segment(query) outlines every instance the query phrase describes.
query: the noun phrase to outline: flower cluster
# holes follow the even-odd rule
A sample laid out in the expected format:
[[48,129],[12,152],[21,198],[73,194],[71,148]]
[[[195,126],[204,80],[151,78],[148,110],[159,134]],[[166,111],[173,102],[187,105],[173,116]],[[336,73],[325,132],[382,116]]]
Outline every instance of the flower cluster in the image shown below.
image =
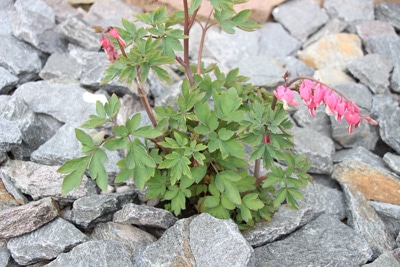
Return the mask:
[[118,42],[119,46],[123,46],[122,47],[126,46],[126,42],[121,38],[117,29],[115,28],[108,28],[106,32],[102,33],[100,40],[102,46],[105,51],[110,62],[114,62],[115,60],[119,59],[119,56],[117,51],[113,43],[110,39],[109,37],[111,37],[115,38]]
[[[318,82],[307,79],[303,79],[298,91],[298,92],[304,103],[309,109],[311,116],[315,116],[315,109],[323,103],[325,106],[325,110],[328,115],[334,115],[337,121],[341,122],[343,116],[349,125],[348,130],[351,133],[358,127],[362,117],[367,122],[374,124],[378,124],[374,120],[368,117],[361,115],[359,107],[353,102],[348,100],[338,92]],[[299,103],[294,102],[294,98],[293,89],[284,86],[280,86],[273,92],[276,98],[283,101],[285,109],[289,105],[298,107]]]

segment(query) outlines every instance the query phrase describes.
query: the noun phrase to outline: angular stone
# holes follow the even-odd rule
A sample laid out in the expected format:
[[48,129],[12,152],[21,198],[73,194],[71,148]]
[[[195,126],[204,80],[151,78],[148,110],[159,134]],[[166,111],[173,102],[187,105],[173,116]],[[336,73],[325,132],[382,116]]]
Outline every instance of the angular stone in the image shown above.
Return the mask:
[[69,42],[77,45],[88,50],[97,51],[100,49],[101,44],[100,46],[99,37],[89,25],[85,24],[83,21],[76,17],[71,16],[57,26],[57,31]]
[[366,267],[383,267],[381,266],[390,267],[400,267],[400,263],[393,254],[393,252],[391,251],[387,251],[382,254],[376,259],[371,263],[363,265],[361,266]]
[[0,243],[0,266],[8,266],[8,264],[10,260],[10,253],[8,249],[7,248],[7,242],[5,240],[1,240]]
[[391,77],[390,83],[390,87],[393,92],[400,93],[400,65],[398,65],[394,67],[393,70]]
[[143,205],[139,205],[132,203],[124,205],[122,209],[116,212],[113,219],[114,222],[132,224],[141,226],[154,227],[158,228],[167,229],[171,227],[178,219],[169,212],[163,209],[156,208],[151,206]]
[[314,117],[310,116],[310,114],[309,110],[306,105],[300,105],[297,110],[292,117],[300,127],[307,128],[311,128],[315,131],[320,133],[321,134],[326,136],[329,137],[331,136],[331,129],[329,116],[327,115],[323,106],[318,107],[315,112],[315,116]]
[[23,83],[37,78],[42,65],[40,57],[40,52],[28,44],[12,36],[2,36],[2,49],[0,49],[0,65],[15,75],[20,79],[19,83]]
[[310,128],[305,128],[295,127],[290,130],[294,136],[294,143],[295,145],[294,152],[300,154],[305,154],[308,158],[312,165],[309,172],[314,173],[323,173],[327,174],[331,173],[333,169],[332,156],[335,150],[334,144],[330,138]]
[[6,105],[0,108],[0,116],[11,121],[17,125],[21,133],[22,137],[22,141],[21,145],[17,148],[13,149],[13,154],[15,158],[21,159],[25,159],[30,157],[31,153],[53,136],[61,125],[57,125],[53,128],[49,127],[49,125],[45,123],[34,113],[23,99],[19,97],[13,97],[8,101]]
[[179,220],[176,224],[167,230],[160,239],[141,250],[134,256],[134,266],[157,266],[161,265],[170,266],[249,266],[253,257],[253,250],[240,233],[236,225],[230,220],[219,220],[206,213],[186,219]]
[[[257,31],[251,32],[247,32],[238,29],[234,34],[230,34],[216,30],[208,31],[207,34],[205,44],[209,52],[208,58],[209,57],[216,59],[218,63],[225,66],[229,68],[236,68],[241,62],[255,57],[261,48],[259,42],[261,34]],[[230,47],[230,50],[225,48]]]
[[396,35],[390,34],[384,34],[378,36],[370,37],[365,44],[366,51],[370,54],[375,53],[381,55],[394,65],[400,65],[400,54],[395,51],[400,51],[400,37]]
[[0,67],[0,77],[2,77],[2,79],[0,81],[0,94],[8,94],[17,84],[19,80],[18,77],[17,77],[4,68],[2,67]]
[[65,176],[57,172],[58,166],[52,166],[40,165],[33,162],[14,160],[9,160],[2,168],[0,171],[3,175],[8,177],[19,190],[25,194],[30,196],[35,200],[50,196],[59,201],[64,202],[72,202],[79,198],[80,198],[90,195],[96,194],[96,186],[94,181],[84,176],[78,189],[72,191],[67,194],[62,194],[61,191],[63,180]]
[[[348,123],[343,119],[339,124],[334,117],[330,117],[331,121],[332,133],[332,138],[341,146],[345,148],[350,148],[355,147],[362,146],[369,150],[373,150],[375,147],[379,139],[378,126],[371,125],[361,121],[360,125],[351,133],[349,133],[348,128]],[[361,111],[362,114],[366,114],[366,112]]]
[[357,58],[363,56],[363,53],[361,47],[361,42],[357,35],[344,33],[338,33],[325,36],[318,41],[299,52],[298,55],[299,59],[303,61],[308,65],[316,69],[321,69],[327,67],[333,67],[341,70],[345,70],[348,63]]
[[387,3],[381,3],[375,6],[375,15],[378,20],[380,20],[385,21],[389,23],[398,30],[400,30],[400,19],[398,15],[400,12],[400,4],[399,2],[395,3],[391,3],[385,2]]
[[51,7],[55,15],[55,20],[57,24],[61,23],[69,17],[72,16],[76,17],[80,17],[82,15],[81,14],[78,9],[71,6],[67,1],[63,0],[41,0],[44,2],[49,6]]
[[367,242],[350,228],[336,219],[324,214],[286,238],[264,246],[255,249],[256,266],[274,266],[278,267],[295,266],[358,266],[367,262],[372,257],[372,252]]
[[352,83],[348,82],[346,83],[340,83],[334,84],[334,88],[338,90],[341,93],[348,99],[351,101],[355,102],[358,106],[359,107],[368,111],[372,110],[371,109],[372,103],[372,94],[365,85],[357,83]]
[[323,6],[328,14],[331,18],[336,17],[341,19],[350,24],[354,24],[361,21],[370,21],[374,19],[374,0],[325,0]]
[[313,78],[322,81],[327,84],[332,85],[336,84],[337,83],[355,83],[355,80],[345,72],[342,70],[332,67],[324,67],[324,68],[316,70],[313,76]]
[[0,118],[0,153],[8,152],[9,151],[13,148],[14,148],[22,142],[22,136],[20,131],[17,125],[16,125],[12,122],[1,117]]
[[392,236],[395,239],[400,232],[400,206],[398,205],[394,205],[386,203],[378,202],[374,201],[370,201],[369,203],[374,209],[379,216],[385,224],[386,228]]
[[400,175],[400,155],[395,154],[388,152],[384,154],[383,159],[384,161],[390,169],[394,171],[396,174]]
[[391,94],[387,94],[385,95],[374,95],[373,98],[371,112],[371,116],[373,116],[373,118],[379,122],[381,118],[385,118],[386,117],[388,113],[393,112],[393,106],[394,106],[398,105]]
[[371,200],[388,203],[396,205],[400,205],[400,197],[399,193],[400,187],[400,180],[391,173],[377,167],[359,161],[351,160],[346,160],[334,166],[332,177],[334,179],[341,183],[352,184],[364,195],[367,200]]
[[14,8],[14,1],[12,0],[2,0],[0,4],[0,35],[3,36],[11,36],[12,34],[12,28],[10,18],[10,13],[13,12]]
[[259,49],[258,55],[265,55],[273,57],[280,57],[282,58],[291,55],[295,55],[300,48],[301,44],[298,40],[293,37],[285,30],[281,24],[273,22],[267,22],[258,32],[260,32]]
[[[95,103],[90,103],[85,101],[85,97],[93,95],[81,87],[76,83],[68,83],[66,84],[49,81],[38,81],[36,82],[32,82],[26,83],[18,87],[18,89],[14,92],[14,96],[23,98],[24,100],[35,113],[42,113],[47,114],[64,123],[70,122],[75,124],[76,127],[87,120],[91,114],[95,114]],[[44,94],[46,98],[42,97]]]
[[293,56],[289,56],[282,59],[286,69],[289,71],[291,77],[306,76],[310,76],[311,78],[314,74],[314,69],[304,63],[304,62]]
[[88,238],[72,224],[61,218],[57,218],[51,222],[44,225],[35,231],[10,239],[7,246],[10,251],[13,258],[19,265],[28,265],[47,260],[51,260],[57,257],[61,253],[67,251],[76,246],[88,240]]
[[17,0],[14,5],[15,9],[11,16],[13,32],[13,35],[18,38],[29,43],[38,49],[46,53],[65,52],[67,48],[67,44],[55,30],[56,25],[55,22],[55,14],[51,7],[41,0]]
[[385,111],[385,116],[380,117],[378,121],[379,123],[379,132],[381,137],[384,142],[392,148],[400,155],[400,131],[397,129],[400,129],[400,120],[398,119],[400,115],[400,108],[395,106],[389,106]]
[[18,206],[19,204],[15,198],[8,192],[2,180],[0,178],[0,210],[2,210],[11,207]]
[[42,79],[46,80],[55,79],[60,79],[64,78],[74,80],[78,80],[80,76],[81,72],[80,66],[74,59],[70,57],[66,54],[53,53],[48,59],[43,69],[40,71],[39,75]]
[[332,34],[340,33],[340,32],[344,31],[347,26],[348,26],[347,23],[338,18],[334,18],[332,19],[331,19],[322,27],[315,33],[303,43],[303,47],[306,47],[316,42],[324,36]]
[[0,239],[9,238],[15,237],[23,234],[28,233],[33,231],[57,217],[59,212],[57,204],[49,197],[37,201],[33,201],[27,204],[20,206],[0,211]]
[[74,223],[84,228],[90,228],[94,227],[96,223],[102,222],[106,222],[111,221],[113,216],[115,212],[121,209],[123,205],[133,202],[135,197],[133,193],[130,192],[126,193],[116,193],[96,195],[84,197],[77,200],[73,203],[72,216]]
[[88,11],[83,18],[85,21],[91,25],[97,25],[107,28],[105,27],[113,26],[122,27],[121,17],[130,21],[135,19],[134,15],[137,14],[143,13],[143,10],[137,6],[134,6],[127,4],[127,1],[117,0],[98,0],[93,2]]
[[367,43],[369,38],[388,34],[391,35],[396,35],[396,33],[393,27],[389,23],[379,20],[371,20],[373,21],[368,21],[361,23],[356,26],[356,30],[359,37],[360,37],[364,44],[366,44]]
[[301,0],[299,1],[288,1],[280,5],[273,10],[272,14],[275,20],[281,23],[290,33],[293,36],[302,42],[305,41],[308,36],[312,34],[316,31],[328,21],[328,17],[326,13],[320,8],[319,4],[313,1],[305,0]]
[[366,164],[376,167],[384,169],[386,169],[385,163],[382,159],[382,158],[370,151],[364,147],[360,146],[357,147],[349,149],[344,149],[336,152],[333,157],[333,162],[335,163],[339,163],[348,160],[353,160],[365,163]]
[[249,83],[251,83],[254,85],[265,86],[268,88],[274,88],[283,81],[282,77],[286,70],[285,70],[281,61],[275,58],[263,55],[258,56],[253,56],[249,58],[243,60],[239,62],[234,66],[240,68],[240,74],[245,76],[250,77]]
[[383,222],[372,207],[369,204],[367,200],[361,192],[353,184],[341,183],[345,198],[348,214],[347,224],[354,229],[357,233],[365,238],[373,251],[373,258],[376,258],[386,251],[390,251],[395,247],[395,243],[394,239],[386,229]]
[[117,241],[123,243],[128,251],[133,254],[140,248],[144,247],[156,241],[156,238],[150,234],[140,229],[133,226],[127,224],[123,224],[112,222],[106,223],[100,223],[96,225],[92,232],[91,237],[90,235],[91,240],[99,241],[104,240],[112,240]]
[[382,56],[378,54],[368,54],[363,57],[356,59],[349,63],[347,67],[353,76],[358,79],[361,83],[365,85],[375,94],[383,94],[388,91],[390,73],[393,67],[393,65]]
[[119,242],[113,241],[88,241],[73,248],[70,252],[61,254],[53,261],[46,265],[46,267],[54,267],[77,266],[99,266],[100,262],[104,266],[123,267],[132,266],[131,255],[126,249],[124,245]]
[[287,206],[280,206],[279,208],[274,214],[271,221],[261,221],[256,223],[254,227],[248,229],[242,232],[243,235],[252,247],[258,247],[275,241],[290,234],[301,227],[318,217],[322,212],[340,220],[345,218],[346,214],[343,195],[340,191],[317,184],[310,184],[304,189],[302,189],[304,199],[299,201],[299,210],[292,210]]

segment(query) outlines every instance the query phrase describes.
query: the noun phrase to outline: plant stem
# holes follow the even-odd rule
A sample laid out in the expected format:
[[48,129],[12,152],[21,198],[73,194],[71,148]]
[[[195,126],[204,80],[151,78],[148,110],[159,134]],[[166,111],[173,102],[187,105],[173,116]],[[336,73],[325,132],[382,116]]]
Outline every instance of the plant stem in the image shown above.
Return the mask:
[[142,104],[154,127],[158,126],[152,109],[150,104],[148,100],[147,94],[143,86],[143,84],[139,77],[141,72],[140,67],[137,67],[137,72],[138,76],[135,79],[135,84],[137,85],[138,95]]
[[214,9],[212,9],[207,19],[206,23],[204,27],[202,27],[202,33],[199,47],[197,63],[197,74],[201,74],[201,63],[204,47],[205,40],[206,34],[208,30],[214,24],[209,25],[210,20],[213,13]]
[[184,58],[183,60],[186,73],[186,75],[188,78],[191,85],[195,84],[194,83],[194,80],[192,72],[190,67],[189,54],[189,35],[192,22],[189,19],[189,13],[188,2],[187,0],[183,0],[184,10],[184,35],[188,36],[188,37],[184,39]]

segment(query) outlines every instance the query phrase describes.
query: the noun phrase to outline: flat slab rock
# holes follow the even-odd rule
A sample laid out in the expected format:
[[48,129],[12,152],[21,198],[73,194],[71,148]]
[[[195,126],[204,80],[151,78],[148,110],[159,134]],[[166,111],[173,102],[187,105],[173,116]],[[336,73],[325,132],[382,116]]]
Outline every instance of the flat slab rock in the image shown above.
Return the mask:
[[349,227],[338,220],[327,215],[323,214],[315,220],[300,229],[285,239],[260,247],[255,249],[255,257],[256,261],[255,266],[268,266],[281,267],[294,266],[298,267],[315,266],[358,266],[365,263],[371,259],[372,251],[365,239],[358,235]]

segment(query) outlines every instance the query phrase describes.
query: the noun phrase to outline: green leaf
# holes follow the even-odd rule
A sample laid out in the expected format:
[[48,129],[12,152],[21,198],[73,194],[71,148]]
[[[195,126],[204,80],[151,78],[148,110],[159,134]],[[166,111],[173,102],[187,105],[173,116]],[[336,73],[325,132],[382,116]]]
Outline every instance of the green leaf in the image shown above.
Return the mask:
[[97,181],[96,182],[97,186],[98,185],[101,190],[105,191],[107,190],[108,182],[108,175],[105,169],[104,164],[108,159],[106,154],[102,149],[98,148],[96,148],[90,161],[89,168],[89,173],[92,179]]
[[176,185],[174,185],[169,187],[168,188],[168,189],[165,194],[164,197],[165,200],[171,200],[177,196],[180,190],[179,189]]
[[221,197],[221,203],[223,207],[229,210],[231,210],[235,209],[236,205],[230,200],[229,199],[225,194],[222,194]]
[[119,111],[121,105],[119,100],[117,96],[114,93],[110,98],[109,100],[104,106],[106,112],[109,117],[114,118],[117,114]]
[[132,135],[139,137],[148,138],[155,138],[161,135],[161,133],[158,129],[154,129],[153,126],[143,126],[133,132],[132,131]]
[[206,196],[205,199],[205,205],[209,208],[213,208],[219,205],[220,203],[220,198],[216,196]]
[[230,217],[230,215],[227,209],[225,208],[221,205],[221,204],[216,207],[212,208],[211,207],[208,211],[209,214],[217,218],[222,219],[229,219]]
[[134,115],[133,114],[132,118],[128,119],[126,122],[126,126],[129,132],[129,133],[133,133],[138,127],[140,125],[141,119],[141,113],[138,113]]
[[183,47],[180,41],[176,38],[172,36],[167,36],[162,39],[162,45],[163,55],[167,56],[171,58],[175,58],[175,51],[182,51],[183,49]]
[[130,169],[123,169],[125,170],[121,170],[117,175],[114,182],[117,183],[121,183],[127,181],[128,179],[133,177],[133,171]]
[[82,143],[82,145],[86,146],[90,148],[94,148],[94,142],[91,136],[87,134],[82,130],[78,129],[75,129],[76,138]]
[[202,2],[202,0],[192,0],[190,4],[189,9],[190,13],[193,14],[194,10],[200,7],[200,6]]
[[224,185],[225,193],[229,200],[230,200],[234,203],[240,205],[241,203],[241,198],[238,190],[236,186],[232,183],[224,181]]
[[264,203],[258,198],[258,194],[256,193],[251,193],[246,195],[242,198],[244,205],[245,205],[251,210],[258,210],[264,207]]
[[89,155],[88,156],[82,157],[66,161],[57,171],[60,173],[64,174],[68,174],[64,179],[62,185],[62,190],[61,190],[63,194],[67,194],[69,192],[74,189],[78,189],[80,185],[90,159]]
[[128,137],[124,137],[120,138],[112,138],[107,140],[103,145],[104,148],[108,150],[113,151],[120,149],[123,149],[127,147],[129,141]]
[[182,192],[178,192],[178,193],[171,201],[171,208],[176,216],[180,215],[181,211],[182,209],[183,211],[186,207],[186,197],[184,193]]
[[286,188],[282,188],[280,189],[276,192],[274,202],[273,200],[274,207],[277,207],[281,205],[286,198],[287,196],[287,190]]
[[240,213],[243,221],[244,220],[246,222],[250,221],[252,218],[251,211],[246,206],[242,205],[241,207],[240,205]]
[[103,125],[109,121],[109,120],[93,115],[90,115],[89,118],[91,118],[80,126],[80,127],[86,129],[92,129]]
[[171,83],[171,80],[167,71],[160,67],[156,66],[151,66],[151,69],[155,72],[159,79],[163,80],[169,83]]
[[121,126],[115,126],[114,125],[113,130],[116,136],[123,137],[127,137],[125,136],[129,135],[129,131],[128,130],[124,125],[119,125]]
[[104,107],[104,106],[100,101],[96,101],[96,112],[99,117],[105,119],[106,117],[106,113]]

